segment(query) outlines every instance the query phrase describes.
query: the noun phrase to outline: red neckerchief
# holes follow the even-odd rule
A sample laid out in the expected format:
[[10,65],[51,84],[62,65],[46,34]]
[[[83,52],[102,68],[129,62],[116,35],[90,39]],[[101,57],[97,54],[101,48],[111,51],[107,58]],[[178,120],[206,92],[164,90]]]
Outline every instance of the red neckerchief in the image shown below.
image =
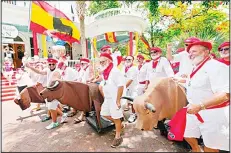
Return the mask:
[[161,57],[162,56],[159,57],[154,60],[153,59],[152,68],[155,69],[158,64],[159,60]]
[[65,76],[65,71],[67,67],[66,65],[62,73],[62,76]]
[[113,63],[110,63],[108,67],[103,71],[103,74],[104,80],[107,80],[111,71],[113,67]]
[[217,60],[229,66],[230,65],[230,61],[227,61],[223,59],[225,58],[221,58]]
[[141,65],[138,65],[138,69],[140,72],[141,67],[142,69],[143,64],[139,64]]
[[80,72],[81,68],[78,68],[77,71]]
[[125,72],[126,74],[129,69],[130,68],[134,65],[132,64],[129,66],[125,67]]
[[84,67],[84,71],[86,71],[86,69],[90,66],[88,65],[85,69]]
[[210,60],[210,57],[208,57],[203,61],[202,61],[196,70],[192,70],[194,71],[190,74],[190,79],[194,76],[201,67],[209,60]]

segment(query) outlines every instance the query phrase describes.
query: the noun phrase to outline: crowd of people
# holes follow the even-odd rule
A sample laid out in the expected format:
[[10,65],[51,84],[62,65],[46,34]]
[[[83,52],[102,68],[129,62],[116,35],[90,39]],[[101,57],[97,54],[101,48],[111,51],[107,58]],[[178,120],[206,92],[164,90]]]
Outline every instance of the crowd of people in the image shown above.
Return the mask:
[[[191,145],[193,153],[201,151],[196,138],[202,137],[205,145],[204,150],[210,152],[221,150],[229,151],[229,141],[226,134],[221,130],[225,127],[229,128],[229,119],[226,114],[229,109],[229,68],[230,62],[229,58],[230,42],[225,42],[220,45],[218,49],[221,58],[217,58],[211,53],[212,45],[210,42],[203,41],[196,37],[192,37],[185,40],[185,48],[177,50],[176,54],[172,55],[172,44],[168,44],[166,57],[164,57],[162,49],[158,47],[154,47],[150,48],[150,61],[145,60],[144,56],[140,52],[136,57],[132,56],[122,57],[120,52],[117,49],[114,53],[110,45],[103,46],[99,52],[97,52],[98,64],[92,65],[91,59],[85,58],[81,58],[79,63],[76,64],[74,68],[68,67],[67,59],[64,57],[54,58],[49,58],[44,62],[36,56],[32,60],[28,60],[28,54],[24,58],[23,67],[17,70],[17,81],[18,91],[21,92],[25,87],[39,84],[44,87],[49,86],[51,82],[55,80],[74,81],[80,82],[86,84],[92,82],[99,83],[99,89],[104,98],[104,102],[101,108],[101,115],[115,123],[116,132],[111,147],[118,147],[123,141],[121,135],[125,126],[122,122],[123,115],[123,111],[130,111],[131,113],[127,121],[131,123],[136,121],[137,116],[133,106],[126,101],[119,99],[124,95],[134,97],[144,94],[150,83],[152,77],[170,77],[181,85],[185,87],[188,103],[187,108],[187,118],[186,127],[184,135],[186,141]],[[74,116],[78,110],[72,109],[69,114],[63,112],[63,107],[56,99],[50,102],[47,102],[48,114],[42,121],[52,120],[51,124],[47,125],[46,129],[52,129],[59,126],[57,119],[57,115],[62,115],[60,123],[64,123],[68,117]],[[6,57],[4,67],[5,76],[9,76],[12,69],[8,68],[10,64]],[[74,120],[75,124],[84,121],[85,112],[80,112],[80,116]],[[205,123],[200,123],[194,114],[196,114],[199,112]],[[173,63],[178,63],[179,69],[175,71]],[[39,104],[35,110],[40,110]]]

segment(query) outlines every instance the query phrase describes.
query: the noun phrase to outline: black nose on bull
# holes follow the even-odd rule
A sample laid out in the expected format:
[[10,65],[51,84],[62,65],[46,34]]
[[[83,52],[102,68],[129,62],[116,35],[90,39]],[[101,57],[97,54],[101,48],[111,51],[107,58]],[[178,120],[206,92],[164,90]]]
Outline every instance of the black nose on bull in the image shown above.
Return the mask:
[[39,93],[41,97],[43,94],[43,93]]

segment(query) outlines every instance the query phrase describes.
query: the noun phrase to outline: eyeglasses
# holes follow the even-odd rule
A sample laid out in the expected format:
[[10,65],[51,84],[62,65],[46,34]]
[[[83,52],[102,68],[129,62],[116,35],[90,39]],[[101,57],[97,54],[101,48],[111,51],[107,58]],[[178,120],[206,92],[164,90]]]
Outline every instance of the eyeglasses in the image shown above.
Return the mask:
[[104,61],[100,61],[100,65],[103,65],[106,61],[105,59]]
[[229,48],[224,48],[219,50],[220,52],[223,51],[229,51]]
[[49,64],[49,66],[53,66],[52,65],[54,66],[56,64]]
[[127,61],[132,61],[132,59],[124,59]]
[[151,54],[155,54],[159,51],[151,51],[150,55]]
[[101,51],[102,53],[107,52],[107,49]]

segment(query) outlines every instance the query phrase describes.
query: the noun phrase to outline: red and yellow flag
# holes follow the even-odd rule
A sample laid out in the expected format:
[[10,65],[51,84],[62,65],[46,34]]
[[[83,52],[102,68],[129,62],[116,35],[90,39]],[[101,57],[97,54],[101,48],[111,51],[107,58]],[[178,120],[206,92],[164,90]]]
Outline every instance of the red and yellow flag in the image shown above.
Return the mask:
[[116,35],[115,37],[115,32],[107,32],[109,33],[105,33],[105,35],[107,42],[113,43],[117,42]]
[[150,49],[150,46],[147,40],[146,40],[144,36],[140,36],[141,41],[142,41],[147,49]]
[[37,33],[43,34],[50,35],[53,37],[58,38],[64,41],[67,41],[71,43],[78,42],[79,44],[80,37],[80,33],[76,26],[64,13],[57,9],[53,7],[49,4],[43,1],[32,1],[31,8],[30,26],[30,30]]

